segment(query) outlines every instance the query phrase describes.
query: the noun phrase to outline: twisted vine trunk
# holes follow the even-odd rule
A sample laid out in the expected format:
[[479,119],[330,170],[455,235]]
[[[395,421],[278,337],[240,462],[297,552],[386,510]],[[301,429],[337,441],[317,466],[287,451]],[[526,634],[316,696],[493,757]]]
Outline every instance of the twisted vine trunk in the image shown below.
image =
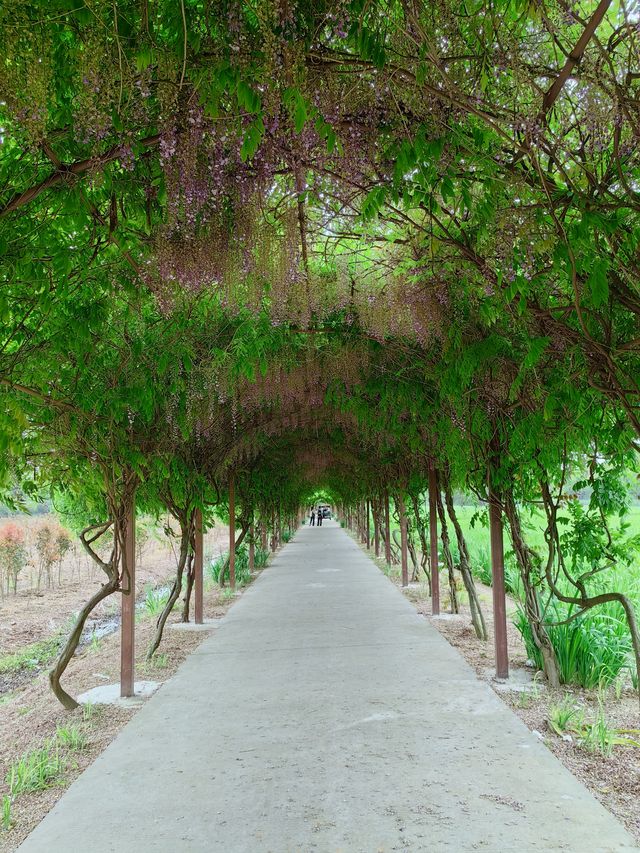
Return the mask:
[[413,583],[417,582],[419,573],[419,566],[415,547],[412,536],[408,536],[407,545],[408,552],[411,559],[412,565],[412,569],[411,582]]
[[195,580],[195,562],[193,553],[189,553],[187,559],[185,570],[186,583],[181,618],[181,622],[186,623],[190,622],[190,602]]
[[[437,511],[440,523],[440,534],[444,559],[447,567],[451,607],[451,613],[459,614],[459,604],[456,586],[455,571],[455,566],[451,549],[447,520],[443,505],[440,484],[438,481],[438,487],[436,490],[436,503]],[[439,482],[440,476],[437,473],[437,479]]]
[[483,640],[488,640],[488,634],[477,591],[471,570],[471,565],[466,540],[454,507],[452,493],[448,482],[445,482],[444,494],[447,511],[455,532],[460,556],[459,567],[469,600],[472,622],[477,638]]
[[547,482],[541,482],[541,489],[547,522],[546,536],[548,548],[548,555],[545,570],[545,577],[550,589],[556,598],[560,601],[580,607],[580,611],[570,618],[575,619],[587,610],[602,604],[614,601],[620,604],[624,611],[631,638],[638,680],[639,702],[640,700],[640,632],[633,605],[629,598],[622,593],[614,592],[605,593],[589,596],[583,583],[576,579],[571,578],[565,568],[564,575],[574,586],[578,594],[574,596],[566,595],[557,587],[553,574],[553,568],[556,558],[561,559],[561,555],[557,522],[557,506],[553,500]]
[[179,556],[175,579],[168,599],[157,621],[155,634],[147,652],[146,659],[150,660],[157,650],[161,642],[165,625],[168,618],[179,597],[182,587],[183,572],[188,558],[189,552],[193,553],[194,539],[194,524],[195,514],[193,510],[189,513],[176,516],[181,528],[181,539]]
[[87,618],[98,604],[120,588],[119,577],[116,575],[108,580],[89,600],[80,611],[72,631],[53,668],[49,674],[50,685],[53,693],[66,710],[73,710],[80,705],[61,685],[61,679],[79,644]]
[[390,544],[391,563],[397,566],[400,562],[400,548],[399,544],[397,540],[398,530],[394,529],[391,533]]
[[[77,708],[79,703],[61,686],[61,679],[77,649],[88,617],[95,607],[110,595],[123,588],[122,580],[127,579],[126,589],[129,585],[128,569],[124,563],[124,546],[128,511],[134,498],[137,479],[132,474],[125,478],[121,495],[116,499],[107,494],[107,502],[111,517],[105,522],[85,528],[80,534],[80,540],[84,548],[94,562],[98,564],[107,576],[107,581],[89,600],[80,611],[69,636],[49,676],[50,687],[57,699],[68,711]],[[113,526],[114,533],[112,550],[108,561],[103,560],[92,546]],[[129,594],[136,595],[133,589]]]
[[419,495],[416,493],[410,493],[411,502],[416,520],[416,524],[420,543],[420,549],[421,553],[420,566],[426,575],[430,597],[431,594],[431,577],[429,559],[429,546],[427,540],[426,528],[420,512],[419,501]]
[[[407,537],[407,550],[412,562],[412,571],[411,582],[414,582],[417,578],[418,565],[414,545],[409,535]],[[393,530],[392,535],[393,543],[397,553],[401,553],[401,542],[399,539],[400,534],[398,530]]]
[[538,595],[539,578],[535,569],[533,561],[534,555],[523,539],[519,514],[512,491],[509,487],[504,494],[504,510],[510,526],[512,542],[519,568],[525,595],[525,614],[531,628],[534,643],[540,652],[542,659],[544,672],[551,687],[560,687],[560,680],[559,669],[556,654],[542,617]]

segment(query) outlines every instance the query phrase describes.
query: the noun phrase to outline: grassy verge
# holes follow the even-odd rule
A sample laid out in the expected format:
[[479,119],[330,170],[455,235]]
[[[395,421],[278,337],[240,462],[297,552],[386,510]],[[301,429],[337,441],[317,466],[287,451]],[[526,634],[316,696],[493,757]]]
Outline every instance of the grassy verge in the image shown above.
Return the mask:
[[53,636],[26,646],[17,652],[6,655],[0,657],[0,674],[15,674],[27,670],[38,670],[56,658],[64,637],[63,632],[59,632]]

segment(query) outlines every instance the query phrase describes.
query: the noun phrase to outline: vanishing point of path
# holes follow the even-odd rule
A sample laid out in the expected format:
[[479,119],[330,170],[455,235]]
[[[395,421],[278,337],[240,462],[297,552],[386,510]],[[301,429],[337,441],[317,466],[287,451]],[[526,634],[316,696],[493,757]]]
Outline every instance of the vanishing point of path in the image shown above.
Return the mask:
[[636,850],[631,837],[474,674],[460,656],[406,600],[336,524],[302,529],[178,671],[130,722],[111,745],[75,783],[22,846],[21,853],[147,853],[390,853],[394,851],[573,851],[577,853]]

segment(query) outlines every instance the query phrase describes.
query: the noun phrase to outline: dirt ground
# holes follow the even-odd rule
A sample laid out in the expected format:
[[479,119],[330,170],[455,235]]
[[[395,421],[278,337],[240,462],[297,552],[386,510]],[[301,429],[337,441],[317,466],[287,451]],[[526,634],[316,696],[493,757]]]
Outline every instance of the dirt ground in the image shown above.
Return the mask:
[[[8,830],[0,830],[0,853],[13,851],[53,806],[69,785],[106,747],[136,711],[132,709],[98,705],[70,712],[64,710],[51,695],[46,672],[42,672],[28,685],[5,697],[0,708],[0,800],[8,791],[7,778],[12,762],[55,736],[58,727],[77,729],[87,742],[81,750],[60,750],[66,766],[60,778],[46,790],[18,796],[11,808],[12,827]],[[208,633],[192,633],[167,629],[155,661],[145,662],[145,652],[154,631],[155,619],[148,615],[138,620],[136,628],[136,679],[164,682],[170,678],[187,655],[201,643]],[[63,680],[64,687],[74,696],[93,687],[118,682],[120,658],[119,631],[88,647],[73,659]],[[206,618],[221,618],[236,599],[214,586],[205,591],[204,605]],[[170,621],[180,621],[177,612]]]
[[[65,711],[56,701],[48,687],[48,665],[0,674],[0,801],[6,808],[11,768],[24,755],[55,739],[59,729],[70,731],[80,739],[71,749],[59,740],[50,751],[61,761],[62,769],[50,786],[41,791],[19,794],[11,804],[10,815],[0,823],[0,853],[12,852],[51,808],[69,785],[107,746],[136,710],[111,706],[90,706],[71,712]],[[27,572],[17,595],[11,594],[0,601],[0,656],[22,652],[34,643],[46,641],[70,625],[75,613],[102,581],[101,573],[75,553],[69,553],[60,568],[59,586],[57,568],[54,576],[55,584],[50,588],[29,588]],[[146,662],[145,655],[155,627],[155,616],[142,607],[136,618],[136,679],[164,683],[207,634],[165,630],[163,641],[153,662]],[[74,696],[96,686],[118,682],[120,661],[120,631],[116,631],[81,648],[70,664],[63,680],[66,689]],[[170,542],[161,534],[150,537],[141,552],[136,574],[137,599],[144,598],[145,589],[162,587],[174,574],[177,561]],[[208,618],[221,618],[235,600],[228,592],[205,582],[204,611]],[[205,535],[205,565],[225,549],[226,530],[215,528]],[[119,599],[115,595],[93,611],[92,619],[98,621],[119,613]],[[179,621],[178,606],[170,621]],[[32,520],[26,519],[22,521],[27,527]]]
[[[75,614],[105,580],[104,575],[75,541],[72,548],[52,574],[54,585],[47,589],[43,582],[39,590],[36,585],[37,572],[35,566],[37,559],[33,545],[33,531],[38,525],[48,521],[55,521],[54,517],[43,515],[36,519],[24,516],[11,518],[24,528],[27,536],[29,564],[21,576],[17,595],[10,594],[0,600],[0,656],[21,650],[27,645],[46,639],[69,625]],[[138,553],[136,569],[136,596],[140,595],[149,584],[156,588],[175,572],[176,558],[172,544],[159,527],[153,527],[148,534],[144,546]],[[219,555],[226,547],[226,530],[218,526],[205,533],[205,558]],[[99,619],[118,610],[119,605],[114,597],[105,600],[94,611],[91,619]]]
[[[513,680],[527,683],[527,690],[504,690],[494,679],[494,649],[492,609],[492,589],[476,582],[490,638],[485,642],[478,640],[473,629],[468,606],[463,604],[459,615],[446,613],[449,602],[444,574],[441,578],[441,617],[432,617],[427,584],[423,581],[402,591],[416,607],[464,657],[477,673],[532,731],[536,732],[550,750],[640,842],[640,747],[615,745],[610,756],[588,750],[572,735],[558,736],[549,723],[550,709],[566,701],[582,709],[586,723],[595,720],[599,707],[598,691],[564,686],[558,690],[549,689],[541,673],[536,674],[531,666],[519,633],[508,616],[515,611],[514,601],[507,599],[509,661]],[[604,706],[607,722],[613,729],[640,730],[640,711],[637,694],[628,686],[618,697],[612,687],[607,691]],[[390,579],[401,589],[400,568],[395,566]],[[640,742],[640,735],[630,736]],[[384,563],[377,561],[382,569]]]

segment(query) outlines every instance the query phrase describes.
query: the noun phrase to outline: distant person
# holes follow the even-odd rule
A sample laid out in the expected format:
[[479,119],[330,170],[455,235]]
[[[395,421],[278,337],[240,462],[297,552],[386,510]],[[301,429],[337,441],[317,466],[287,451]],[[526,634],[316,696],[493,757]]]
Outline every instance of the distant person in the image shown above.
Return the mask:
[[322,526],[323,515],[323,511],[319,506],[317,513],[317,517],[318,519],[317,524],[318,526]]
[[315,526],[315,520],[316,516],[315,509],[313,508],[311,509],[310,520],[310,526]]

